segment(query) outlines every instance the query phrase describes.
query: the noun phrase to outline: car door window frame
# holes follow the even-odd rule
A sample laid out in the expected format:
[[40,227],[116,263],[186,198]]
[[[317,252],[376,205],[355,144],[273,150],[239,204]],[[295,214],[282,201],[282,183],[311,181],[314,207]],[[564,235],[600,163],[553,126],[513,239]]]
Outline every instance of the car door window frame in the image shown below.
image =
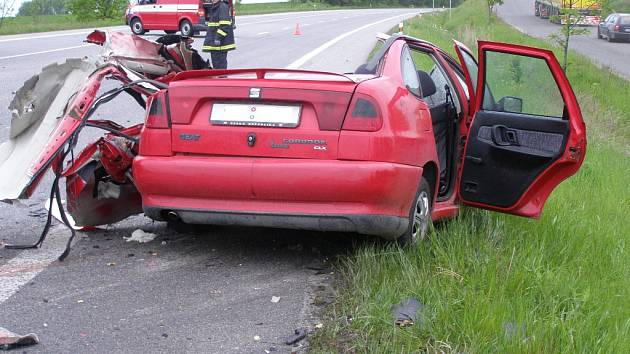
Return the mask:
[[[487,85],[488,80],[487,76],[488,72],[487,68],[488,68],[487,62],[488,58],[487,52],[502,53],[508,55],[516,55],[509,52],[494,50],[486,50],[483,57],[484,61],[484,66],[485,68],[483,74],[483,81],[478,80],[478,85],[483,82],[484,88],[482,92],[482,97],[481,104],[477,107],[477,111],[485,110],[486,111],[493,111],[502,112],[497,110],[491,110],[483,108],[492,101],[492,106],[496,107],[497,103],[491,91],[492,88]],[[517,56],[532,58],[543,61],[549,73],[562,100],[563,107],[561,116],[538,114],[523,112],[519,114],[525,114],[534,116],[545,117],[552,119],[557,119],[568,120],[566,105],[566,99],[562,94],[562,90],[553,73],[553,68],[550,67],[546,58],[534,55],[519,55]],[[518,112],[509,112],[518,114]]]

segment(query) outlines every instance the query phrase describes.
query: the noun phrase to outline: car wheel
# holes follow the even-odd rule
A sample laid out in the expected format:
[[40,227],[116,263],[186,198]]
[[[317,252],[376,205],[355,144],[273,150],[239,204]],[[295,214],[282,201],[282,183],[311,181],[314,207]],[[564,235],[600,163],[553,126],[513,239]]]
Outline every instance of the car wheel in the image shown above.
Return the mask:
[[193,28],[191,23],[187,20],[183,20],[180,24],[180,31],[182,36],[186,36],[188,37],[193,35]]
[[164,32],[167,34],[173,34],[177,32],[176,30],[165,30]]
[[424,240],[429,231],[432,222],[431,218],[432,196],[432,192],[428,183],[423,176],[418,190],[415,196],[415,200],[411,207],[409,215],[409,224],[407,229],[404,234],[397,239],[398,244],[402,246],[412,246]]
[[599,39],[603,39],[602,35],[601,34],[600,30],[598,27],[597,34],[597,38]]
[[145,33],[145,31],[142,23],[139,18],[134,18],[130,23],[130,27],[133,33],[137,35],[141,35]]

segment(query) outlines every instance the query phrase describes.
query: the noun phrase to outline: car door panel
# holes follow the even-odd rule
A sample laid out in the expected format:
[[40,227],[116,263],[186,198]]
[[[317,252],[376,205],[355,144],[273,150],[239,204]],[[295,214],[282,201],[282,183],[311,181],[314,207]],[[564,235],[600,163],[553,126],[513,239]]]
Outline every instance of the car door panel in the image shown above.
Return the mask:
[[[530,217],[538,217],[549,194],[563,180],[575,173],[582,163],[586,146],[585,128],[579,107],[568,81],[556,59],[550,51],[522,46],[479,41],[479,68],[468,68],[467,72],[474,72],[478,69],[475,100],[471,110],[474,115],[470,129],[459,178],[459,195],[463,203],[481,208]],[[498,97],[505,92],[522,95],[518,97],[505,96],[497,104],[493,95]],[[502,102],[506,98],[511,102],[521,103],[507,109]],[[465,48],[458,48],[458,54],[461,60]]]
[[[482,111],[477,114],[469,136],[476,139],[471,139],[467,147],[464,164],[464,172],[461,177],[461,196],[466,200],[473,200],[478,203],[494,205],[504,208],[515,204],[523,193],[550,164],[561,155],[566,141],[564,136],[568,128],[566,121],[532,117],[513,119],[514,113],[490,113]],[[507,137],[506,132],[514,132],[514,138]],[[489,169],[494,173],[488,173]]]

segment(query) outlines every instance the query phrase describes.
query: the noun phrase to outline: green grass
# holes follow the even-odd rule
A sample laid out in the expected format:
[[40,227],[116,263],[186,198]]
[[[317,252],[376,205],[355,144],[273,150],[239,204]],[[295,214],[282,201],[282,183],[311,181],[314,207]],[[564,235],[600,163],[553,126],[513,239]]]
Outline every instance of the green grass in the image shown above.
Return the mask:
[[333,6],[325,3],[305,2],[288,2],[284,3],[272,3],[250,4],[236,4],[236,15],[244,15],[261,14],[283,12],[308,11],[313,11],[337,9],[348,9],[353,7]]
[[[311,352],[337,352],[404,353],[408,352],[501,353],[630,353],[630,197],[630,150],[629,83],[589,63],[587,59],[573,54],[570,60],[569,77],[579,99],[588,129],[589,145],[586,159],[579,173],[560,185],[549,198],[541,219],[533,220],[465,208],[460,216],[437,229],[426,242],[413,249],[402,250],[392,245],[366,245],[339,261],[340,295],[337,302],[327,310],[325,328],[311,340]],[[465,41],[472,48],[477,38],[549,47],[545,42],[525,36],[497,20],[488,25],[486,12],[481,0],[470,0],[454,11],[450,22],[447,15],[425,16],[404,26],[409,33],[450,49],[450,37]],[[419,321],[412,327],[398,328],[393,325],[391,306],[412,295],[424,304]]]
[[42,32],[86,28],[94,28],[107,26],[124,25],[124,19],[114,20],[97,20],[81,22],[76,20],[75,16],[69,15],[47,15],[43,16],[21,16],[10,18],[6,18],[0,28],[0,35]]

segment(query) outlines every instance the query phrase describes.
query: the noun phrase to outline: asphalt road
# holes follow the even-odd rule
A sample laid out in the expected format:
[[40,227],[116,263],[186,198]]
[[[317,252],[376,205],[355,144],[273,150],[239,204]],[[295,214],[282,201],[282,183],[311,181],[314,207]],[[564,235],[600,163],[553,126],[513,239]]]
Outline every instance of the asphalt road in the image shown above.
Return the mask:
[[[610,43],[601,39],[596,39],[597,27],[586,27],[591,33],[572,37],[569,43],[570,48],[588,57],[596,64],[602,67],[607,67],[614,72],[630,80],[630,43],[626,42],[614,42]],[[559,31],[560,26],[543,19],[534,16],[533,4],[533,0],[505,0],[503,5],[498,7],[497,12],[498,16],[521,31],[535,37],[547,39],[550,34]]]
[[[55,226],[41,249],[20,251],[0,249],[0,326],[21,333],[33,332],[39,335],[41,344],[24,349],[28,352],[134,353],[153,352],[261,353],[273,347],[280,352],[291,351],[282,341],[298,327],[312,328],[317,322],[315,304],[325,303],[330,296],[330,276],[326,260],[347,250],[366,239],[353,235],[267,229],[213,227],[195,235],[179,234],[140,215],[96,231],[81,234],[66,262],[54,260],[62,251],[69,234],[61,225]],[[351,72],[365,60],[375,42],[374,33],[386,31],[404,18],[416,15],[419,9],[389,9],[385,10],[357,10],[246,16],[239,17],[236,32],[238,49],[228,56],[229,67],[294,67],[342,72]],[[0,37],[0,107],[6,107],[21,84],[47,64],[75,57],[97,57],[99,47],[81,42],[89,30]],[[43,206],[49,181],[22,207],[0,205],[0,243],[24,243],[36,241],[45,221]],[[143,121],[143,113],[131,99],[122,96],[101,108],[97,116],[128,125]],[[142,244],[122,240],[138,228],[159,235],[154,241]],[[3,108],[0,112],[0,142],[8,139],[9,111]],[[86,130],[82,137],[83,143],[97,138],[101,132]],[[302,35],[293,35],[298,22]],[[147,38],[156,38],[158,33],[148,33]],[[195,44],[198,49],[203,41],[200,37]],[[271,302],[273,296],[280,298],[278,302]]]

